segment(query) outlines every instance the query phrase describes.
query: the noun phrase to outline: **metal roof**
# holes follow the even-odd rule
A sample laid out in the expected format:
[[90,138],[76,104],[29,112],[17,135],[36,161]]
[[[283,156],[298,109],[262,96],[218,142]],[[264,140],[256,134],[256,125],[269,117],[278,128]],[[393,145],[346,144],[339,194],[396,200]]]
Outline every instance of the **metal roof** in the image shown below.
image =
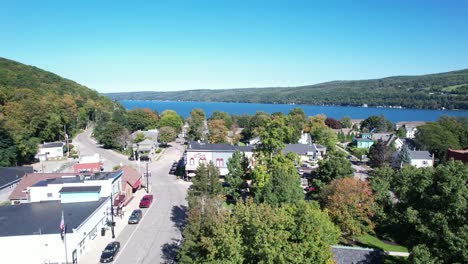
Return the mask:
[[71,186],[69,187],[62,187],[59,192],[60,193],[68,193],[85,192],[100,192],[101,188],[101,186]]
[[428,160],[432,160],[432,155],[427,151],[409,151],[411,159],[419,159]]
[[63,147],[64,145],[64,143],[62,142],[51,142],[49,143],[44,143],[42,146],[42,148],[52,148]]
[[17,205],[0,206],[0,237],[11,236],[19,236],[39,234],[60,234],[59,226],[63,210],[65,223],[67,226],[67,233],[72,233],[74,228],[78,227],[98,208],[107,201],[109,201],[107,196],[97,201],[91,202],[67,203],[60,203],[60,201],[55,201],[32,203],[24,203]]
[[26,167],[0,167],[0,189],[4,189],[3,188],[21,180],[22,177],[27,173],[32,173],[33,171],[33,167],[29,166],[24,166]]

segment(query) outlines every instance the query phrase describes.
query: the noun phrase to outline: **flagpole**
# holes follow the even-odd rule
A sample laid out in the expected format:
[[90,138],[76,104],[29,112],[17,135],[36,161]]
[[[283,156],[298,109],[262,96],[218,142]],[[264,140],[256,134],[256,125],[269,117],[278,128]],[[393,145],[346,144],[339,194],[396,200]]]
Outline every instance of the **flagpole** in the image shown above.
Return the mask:
[[66,236],[66,225],[65,227],[64,241],[65,257],[65,263],[68,263],[67,248],[66,239],[67,241]]

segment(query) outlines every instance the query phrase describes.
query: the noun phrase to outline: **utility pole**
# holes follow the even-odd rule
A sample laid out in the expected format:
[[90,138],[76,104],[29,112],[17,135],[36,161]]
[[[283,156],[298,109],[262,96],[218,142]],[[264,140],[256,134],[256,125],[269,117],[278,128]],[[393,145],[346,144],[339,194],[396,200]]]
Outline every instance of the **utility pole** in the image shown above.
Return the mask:
[[[116,238],[115,237],[114,228],[114,217],[113,200],[113,194],[111,189],[110,204],[111,202],[110,206],[112,207],[110,207],[111,211],[110,209],[111,215],[111,225],[112,239]],[[113,186],[112,187],[113,189]]]
[[146,192],[149,193],[149,178],[148,167],[148,163],[150,162],[146,162],[146,173],[147,185]]

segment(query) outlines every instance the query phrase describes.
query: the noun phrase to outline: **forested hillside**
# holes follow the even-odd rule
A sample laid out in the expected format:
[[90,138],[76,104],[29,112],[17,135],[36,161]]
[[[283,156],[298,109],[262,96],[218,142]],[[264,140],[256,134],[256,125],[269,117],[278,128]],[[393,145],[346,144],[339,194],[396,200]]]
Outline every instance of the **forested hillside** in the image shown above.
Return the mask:
[[113,109],[113,102],[106,97],[100,95],[95,91],[54,74],[35,67],[26,65],[0,57],[0,166],[5,166],[30,162],[36,153],[38,143],[45,141],[65,140],[64,127],[65,125],[69,136],[78,129],[84,128],[88,121],[93,121],[109,114]]
[[170,92],[144,92],[110,93],[105,95],[118,100],[139,100],[202,101],[230,102],[303,104],[326,105],[343,105],[360,106],[364,104],[371,106],[401,106],[407,108],[434,109],[468,109],[468,70],[418,76],[400,76],[369,80],[345,81],[336,81],[306,86],[282,88],[258,88],[211,90],[197,90]]

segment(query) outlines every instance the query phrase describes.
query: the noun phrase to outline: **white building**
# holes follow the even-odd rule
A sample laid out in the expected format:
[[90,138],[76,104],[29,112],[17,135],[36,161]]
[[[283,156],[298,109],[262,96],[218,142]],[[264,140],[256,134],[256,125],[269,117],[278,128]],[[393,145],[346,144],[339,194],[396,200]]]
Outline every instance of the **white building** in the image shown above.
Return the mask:
[[29,187],[27,187],[28,201],[33,202],[53,201],[60,200],[63,202],[70,202],[94,200],[97,198],[108,197],[112,194],[119,194],[122,190],[122,171],[115,172],[107,172],[85,175],[66,176],[59,178],[48,179],[40,181]]
[[411,160],[411,165],[417,167],[417,168],[426,167],[433,167],[434,163],[434,159],[432,155],[427,151],[409,151]]
[[237,146],[226,144],[214,144],[202,143],[194,141],[188,142],[188,146],[184,155],[186,174],[190,177],[195,176],[195,172],[200,164],[209,164],[209,162],[213,162],[213,164],[219,168],[220,174],[222,177],[228,173],[227,162],[232,156],[233,153],[237,150],[244,153],[247,158],[251,159],[253,154],[253,150],[254,146]]
[[396,130],[397,130],[402,127],[405,129],[405,134],[406,138],[410,138],[411,139],[415,138],[415,135],[417,131],[417,127],[423,125],[427,123],[423,121],[404,121],[402,122],[397,122],[396,125]]
[[107,196],[94,201],[71,203],[62,203],[59,201],[55,201],[4,206],[0,206],[0,248],[2,248],[2,263],[65,263],[65,245],[61,237],[60,223],[63,211],[66,228],[66,233],[65,237],[66,245],[66,251],[68,263],[79,263],[80,258],[86,251],[88,246],[99,234],[102,228],[107,228],[108,218],[107,212],[110,205],[110,200]]
[[51,142],[49,143],[44,143],[44,144],[40,146],[39,151],[37,155],[37,158],[41,160],[60,159],[64,157],[64,148],[65,144],[62,142]]

